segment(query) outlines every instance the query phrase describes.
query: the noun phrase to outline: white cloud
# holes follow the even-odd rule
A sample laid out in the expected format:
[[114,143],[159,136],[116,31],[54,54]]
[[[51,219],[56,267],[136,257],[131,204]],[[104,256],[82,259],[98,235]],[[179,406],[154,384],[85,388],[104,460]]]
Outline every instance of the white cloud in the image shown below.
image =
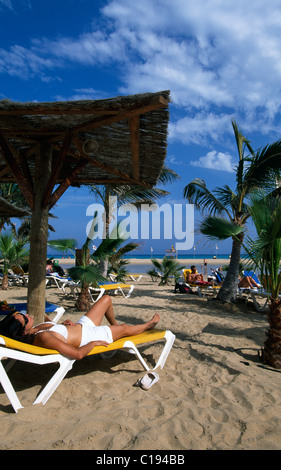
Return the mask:
[[215,114],[211,112],[198,112],[198,113],[178,119],[174,122],[171,122],[169,126],[169,138],[172,142],[179,140],[185,144],[190,144],[192,143],[206,146],[211,139],[218,143],[224,134],[228,132],[233,134],[233,130],[231,124],[231,120],[232,116],[227,114]]
[[60,101],[71,100],[94,100],[105,99],[110,98],[105,92],[91,88],[82,88],[80,89],[76,89],[71,96],[68,96],[56,95],[56,100]]
[[[175,110],[183,110],[180,117],[173,119],[170,130],[172,139],[178,139],[185,143],[202,143],[210,139],[218,141],[227,128],[231,133],[230,120],[234,115],[243,129],[262,132],[279,131],[276,119],[280,117],[281,103],[280,96],[281,70],[281,5],[279,0],[256,0],[250,4],[244,0],[196,0],[152,0],[133,2],[129,0],[111,0],[100,10],[102,16],[94,18],[91,31],[75,36],[61,37],[33,38],[28,49],[16,43],[8,50],[0,49],[0,73],[6,73],[27,79],[37,76],[46,81],[50,74],[58,74],[60,69],[71,65],[76,67],[117,64],[119,76],[123,82],[118,92],[125,94],[170,89]],[[0,4],[11,7],[10,0],[0,0]]]
[[215,151],[207,152],[207,155],[201,157],[196,161],[191,161],[190,164],[195,167],[198,167],[210,169],[217,171],[225,171],[230,173],[234,172],[234,165],[232,162],[232,157],[228,154],[223,153]]
[[8,73],[9,75],[16,76],[23,79],[28,79],[36,75],[38,76],[45,77],[45,71],[50,69],[54,67],[54,63],[52,59],[47,57],[46,58],[42,57],[38,54],[19,45],[14,45],[16,46],[11,47],[10,51],[5,51],[4,49],[0,49],[0,73]]
[[10,0],[0,0],[0,6],[3,5],[10,9],[12,9],[12,4]]

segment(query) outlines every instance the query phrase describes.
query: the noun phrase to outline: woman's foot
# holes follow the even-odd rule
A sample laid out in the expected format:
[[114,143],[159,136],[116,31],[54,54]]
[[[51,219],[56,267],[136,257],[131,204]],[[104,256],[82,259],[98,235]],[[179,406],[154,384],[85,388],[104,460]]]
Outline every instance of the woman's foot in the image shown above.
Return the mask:
[[148,329],[152,329],[155,328],[155,327],[160,320],[160,314],[157,313],[153,315],[152,319],[148,322],[147,321],[148,327]]

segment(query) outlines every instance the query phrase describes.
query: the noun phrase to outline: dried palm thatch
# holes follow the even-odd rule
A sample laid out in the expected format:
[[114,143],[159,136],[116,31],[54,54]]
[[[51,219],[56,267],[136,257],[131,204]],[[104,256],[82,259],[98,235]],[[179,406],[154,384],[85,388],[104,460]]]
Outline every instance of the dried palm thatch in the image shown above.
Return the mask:
[[10,218],[11,217],[19,218],[31,215],[30,211],[26,209],[18,207],[4,199],[5,198],[0,197],[0,217]]
[[[166,154],[167,140],[169,90],[157,93],[150,93],[128,96],[121,96],[105,100],[52,102],[48,103],[17,103],[6,100],[0,101],[0,182],[17,182],[31,207],[32,205],[33,182],[36,172],[36,159],[42,150],[42,145],[48,145],[52,152],[52,171],[45,197],[45,204],[52,206],[69,185],[108,183],[132,183],[151,186],[155,184],[163,166]],[[55,184],[64,185],[51,200],[51,194]],[[95,140],[93,154],[85,143]]]

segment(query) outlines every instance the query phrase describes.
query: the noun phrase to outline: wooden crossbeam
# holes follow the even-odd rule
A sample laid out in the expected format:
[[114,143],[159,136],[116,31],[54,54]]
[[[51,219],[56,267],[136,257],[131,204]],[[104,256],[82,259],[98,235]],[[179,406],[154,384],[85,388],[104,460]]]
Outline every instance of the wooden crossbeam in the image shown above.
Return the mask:
[[46,188],[43,196],[42,207],[46,207],[48,204],[53,190],[56,184],[63,164],[67,155],[68,150],[71,143],[71,134],[67,133],[63,141],[62,146],[60,150],[57,158],[54,165],[54,162],[52,172],[50,176],[49,181]]
[[150,103],[144,106],[134,107],[129,110],[123,110],[116,115],[110,117],[106,116],[103,118],[98,120],[96,119],[92,120],[87,123],[81,124],[76,126],[71,130],[78,132],[80,132],[99,128],[100,127],[111,124],[115,122],[132,118],[132,117],[147,113],[160,108],[165,107],[168,105],[167,101],[161,96],[156,99],[151,100]]
[[[150,185],[148,185],[144,182],[139,180],[139,179],[132,178],[129,174],[126,173],[111,167],[93,158],[92,156],[88,155],[83,151],[82,144],[78,137],[74,137],[73,142],[76,146],[79,152],[83,157],[83,158],[87,159],[89,164],[93,166],[101,169],[105,171],[109,174],[115,175],[116,176],[124,181],[127,181],[127,183],[144,186],[146,187],[150,187]],[[116,183],[118,182],[117,180]]]
[[14,175],[17,183],[21,190],[30,208],[33,208],[34,201],[33,194],[33,189],[31,185],[31,182],[27,174],[27,167],[23,171],[18,164],[11,150],[10,146],[2,134],[0,134],[0,145],[2,152],[4,158],[8,166]]
[[63,194],[73,182],[73,181],[77,175],[88,162],[84,159],[80,159],[76,166],[72,171],[62,182],[59,186],[53,193],[50,198],[49,205],[49,210],[53,207]]

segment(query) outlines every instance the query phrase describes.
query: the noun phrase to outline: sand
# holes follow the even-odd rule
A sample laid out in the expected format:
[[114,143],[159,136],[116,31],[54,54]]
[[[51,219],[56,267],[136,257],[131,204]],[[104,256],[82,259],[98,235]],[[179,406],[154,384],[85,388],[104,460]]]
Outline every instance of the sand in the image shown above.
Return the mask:
[[[263,344],[267,327],[266,315],[255,311],[251,303],[239,302],[233,306],[222,305],[206,297],[173,293],[173,286],[159,286],[144,275],[129,299],[119,296],[112,296],[117,319],[121,322],[133,323],[149,319],[157,311],[161,316],[159,327],[169,329],[176,335],[176,340],[163,370],[159,370],[160,380],[147,392],[134,385],[145,373],[134,356],[120,352],[110,359],[91,357],[77,362],[45,405],[32,405],[33,400],[53,370],[53,366],[40,367],[29,364],[18,363],[12,368],[10,375],[24,408],[15,415],[4,392],[0,387],[0,402],[1,450],[122,450],[125,456],[127,450],[167,450],[171,451],[198,450],[275,450],[281,448],[281,388],[280,371],[261,365],[258,353]],[[77,319],[82,315],[74,309],[74,298],[62,295],[56,287],[47,288],[46,299],[65,307],[65,318]],[[7,292],[1,292],[1,300],[22,301],[26,299],[26,288],[11,287]],[[159,345],[142,347],[142,352],[151,364],[160,351]]]

